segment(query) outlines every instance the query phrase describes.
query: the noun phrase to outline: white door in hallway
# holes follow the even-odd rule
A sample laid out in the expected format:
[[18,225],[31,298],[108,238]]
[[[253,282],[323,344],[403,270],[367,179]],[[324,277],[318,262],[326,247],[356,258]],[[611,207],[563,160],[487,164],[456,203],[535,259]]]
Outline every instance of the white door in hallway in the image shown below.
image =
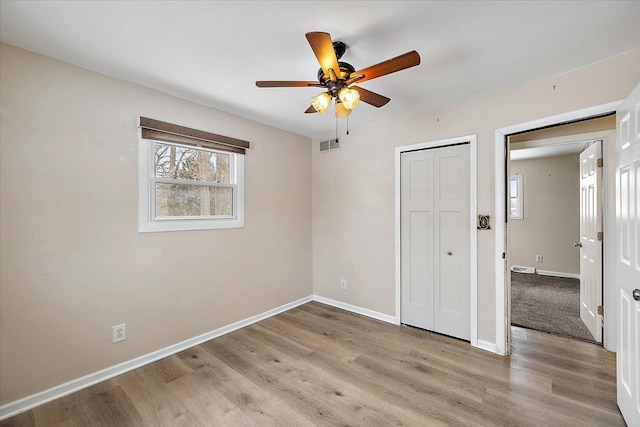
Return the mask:
[[619,313],[620,321],[619,328],[617,360],[617,395],[618,405],[628,426],[640,426],[640,193],[640,83],[621,105],[617,111],[616,176],[616,213],[617,245],[615,270],[617,286],[619,286]]
[[401,230],[401,322],[466,340],[470,339],[470,227],[469,223],[470,207],[469,144],[451,146],[401,153],[400,190]]
[[597,164],[602,157],[602,141],[593,141],[580,155],[580,291],[580,315],[581,319],[597,342],[602,342],[602,315],[598,314],[598,306],[602,306],[602,241],[601,237],[602,227],[602,209],[600,196],[602,187],[602,167]]

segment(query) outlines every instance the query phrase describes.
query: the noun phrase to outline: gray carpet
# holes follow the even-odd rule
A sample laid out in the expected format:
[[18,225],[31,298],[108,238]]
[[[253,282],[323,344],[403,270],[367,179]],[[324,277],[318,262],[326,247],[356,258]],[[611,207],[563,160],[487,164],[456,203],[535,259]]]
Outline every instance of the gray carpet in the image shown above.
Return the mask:
[[586,341],[594,342],[594,338],[581,320],[579,307],[580,303],[580,284],[579,279],[573,279],[512,272],[511,297],[511,307],[512,325],[579,339]]

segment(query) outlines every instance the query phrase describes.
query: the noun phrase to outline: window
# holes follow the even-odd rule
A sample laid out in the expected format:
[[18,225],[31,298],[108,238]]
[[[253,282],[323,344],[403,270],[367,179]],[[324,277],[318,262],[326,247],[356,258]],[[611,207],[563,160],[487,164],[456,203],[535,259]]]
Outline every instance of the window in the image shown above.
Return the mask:
[[523,220],[523,186],[522,175],[510,176],[509,197],[510,195],[510,218],[514,219]]
[[[156,129],[147,132],[141,117],[141,135],[139,145],[139,232],[146,232],[226,228],[238,228],[244,226],[243,198],[244,188],[244,150],[235,149],[228,151],[227,147],[216,142],[209,144],[200,140],[191,141],[173,134],[166,135]],[[208,134],[211,139],[221,136]],[[179,139],[182,143],[173,142]]]

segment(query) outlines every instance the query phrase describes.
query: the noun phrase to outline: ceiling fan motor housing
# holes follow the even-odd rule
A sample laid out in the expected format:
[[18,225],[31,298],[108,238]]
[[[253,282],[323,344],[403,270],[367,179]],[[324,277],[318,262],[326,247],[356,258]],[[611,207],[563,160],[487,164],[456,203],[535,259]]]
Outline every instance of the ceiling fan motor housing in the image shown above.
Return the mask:
[[335,82],[331,81],[330,76],[325,74],[322,68],[319,69],[317,75],[319,83],[320,82],[327,88],[332,95],[336,95],[333,92],[338,90],[344,86],[344,82],[349,79],[350,75],[355,72],[355,68],[351,64],[344,62],[338,62],[339,67],[340,69],[339,73],[336,73],[337,81]]
[[[338,62],[340,70],[335,70],[337,79],[343,81],[348,79],[351,73],[355,72],[355,68],[352,65],[345,62]],[[331,77],[325,74],[321,66],[317,73],[318,81],[324,84],[331,91],[332,89],[339,90],[342,86],[342,84],[335,85],[336,81],[333,85],[328,85],[327,82],[331,82]],[[347,49],[347,45],[341,41],[333,41],[333,49],[338,60],[343,56]],[[330,86],[336,86],[333,88]]]

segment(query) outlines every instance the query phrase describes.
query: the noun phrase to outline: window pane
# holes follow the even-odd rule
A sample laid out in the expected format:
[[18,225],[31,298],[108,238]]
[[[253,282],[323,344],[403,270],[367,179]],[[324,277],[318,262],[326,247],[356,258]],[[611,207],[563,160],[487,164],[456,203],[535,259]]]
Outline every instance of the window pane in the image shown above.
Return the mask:
[[229,217],[233,215],[233,189],[228,187],[213,187],[156,183],[156,217],[182,217],[186,216],[195,217],[211,217],[222,216]]
[[515,198],[513,197],[518,197],[518,181],[514,179],[510,180],[510,197]]
[[156,142],[154,146],[155,148],[155,176],[157,177],[201,181],[205,181],[225,183],[231,183],[230,159],[231,155],[192,148],[189,148]]

